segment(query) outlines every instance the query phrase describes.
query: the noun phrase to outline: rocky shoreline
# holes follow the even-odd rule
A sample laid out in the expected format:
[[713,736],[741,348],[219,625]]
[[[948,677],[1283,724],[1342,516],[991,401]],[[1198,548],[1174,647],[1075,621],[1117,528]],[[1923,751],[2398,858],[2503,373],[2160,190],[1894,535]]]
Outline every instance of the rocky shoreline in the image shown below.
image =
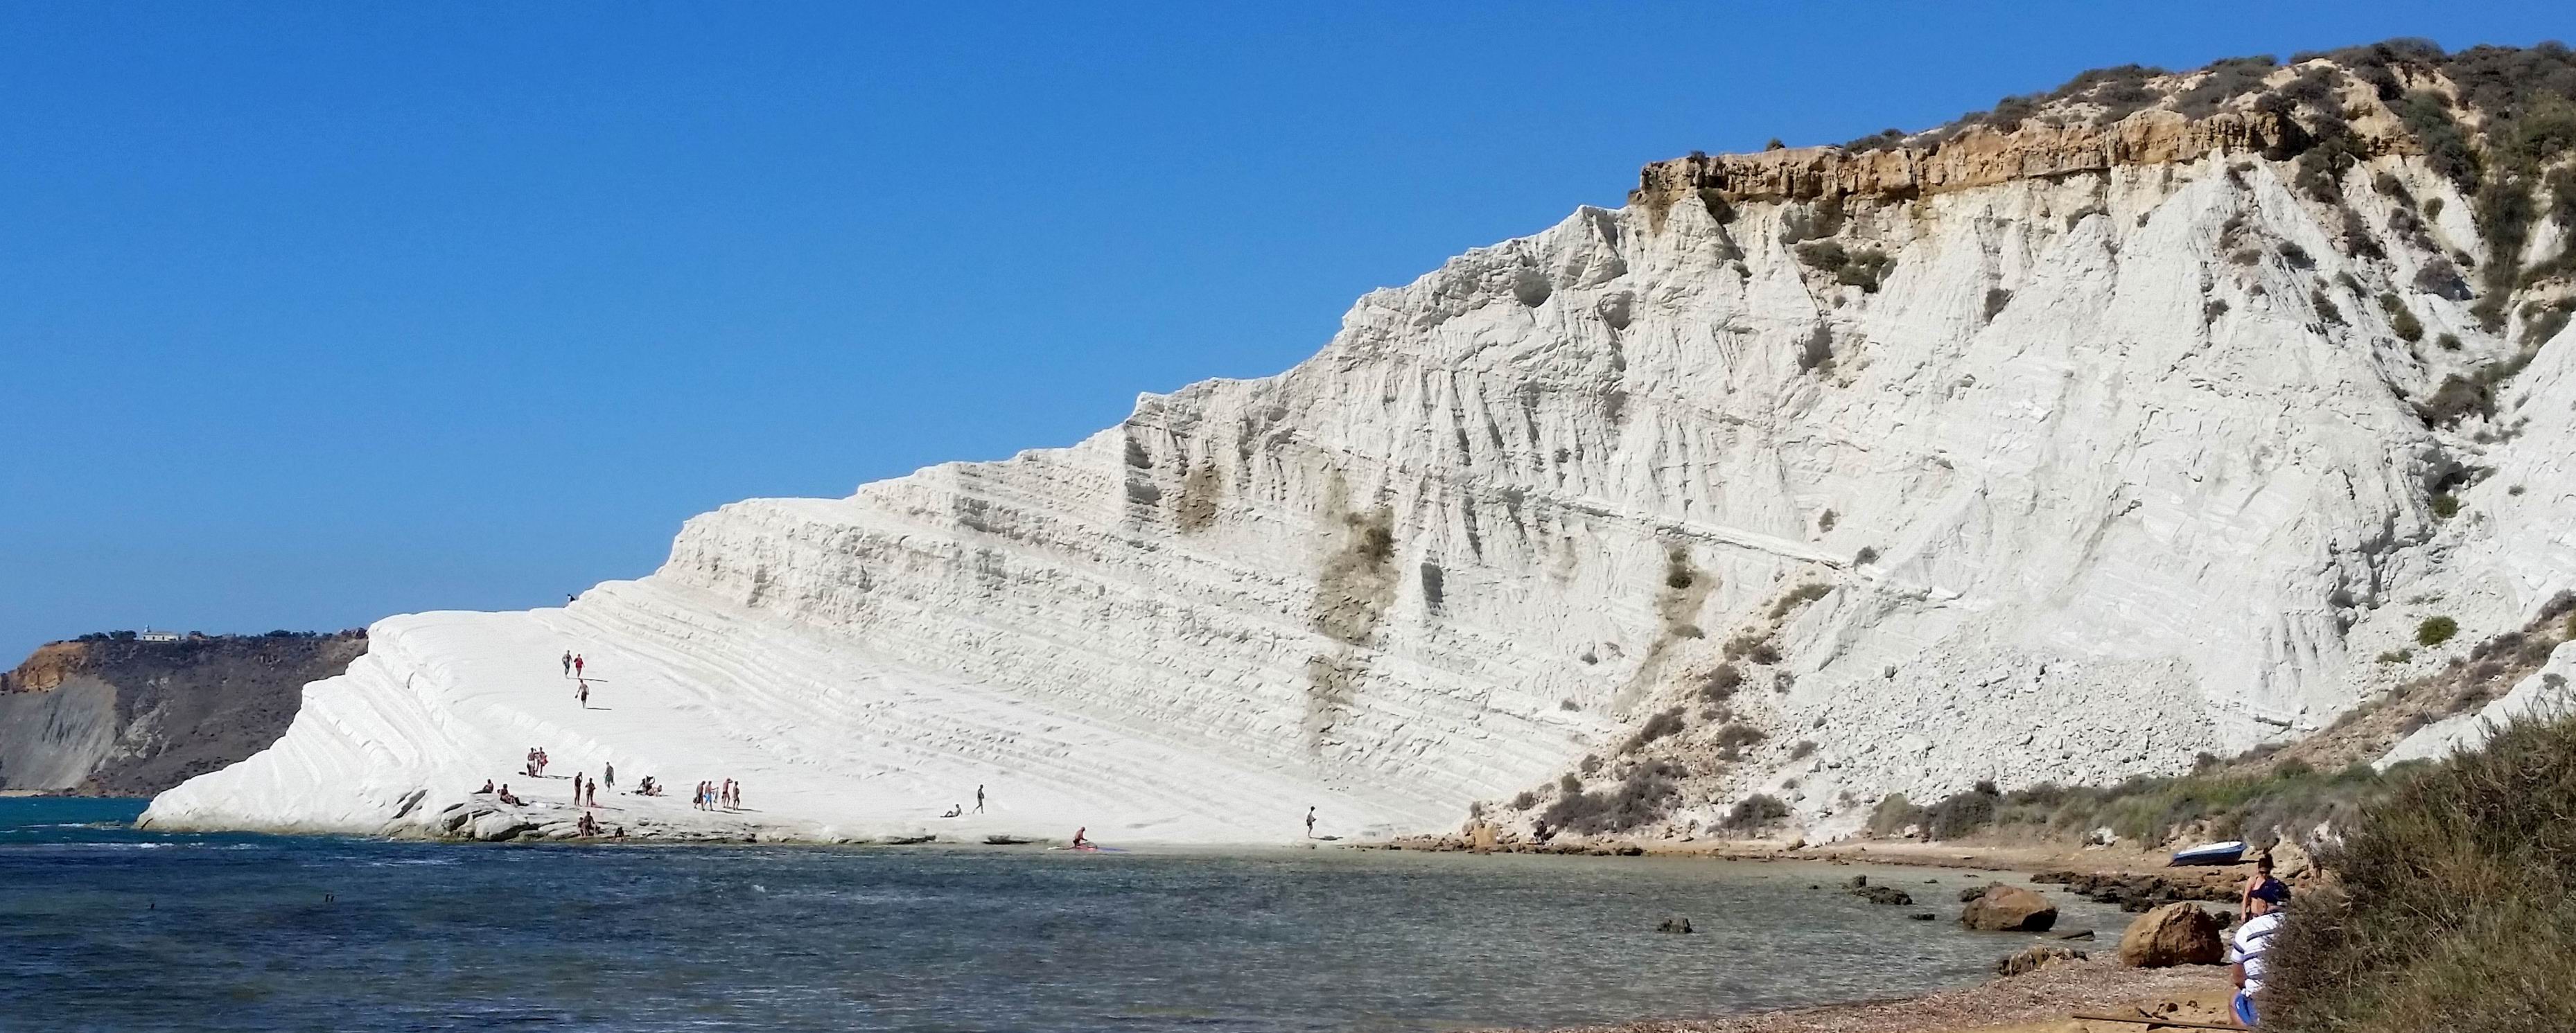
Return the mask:
[[[1592,856],[1668,856],[1760,862],[1791,861],[1921,867],[1978,873],[2017,872],[2034,882],[2143,916],[2117,935],[2116,951],[2087,952],[2064,942],[2097,940],[2095,930],[2053,930],[2042,895],[1997,883],[1961,889],[1962,921],[1975,928],[2034,931],[2047,940],[1998,959],[1995,978],[1976,985],[1915,996],[1716,1017],[1656,1019],[1580,1028],[1581,1033],[2021,1033],[2132,1033],[2138,1024],[2076,1019],[2077,1014],[2132,1014],[2195,1022],[2225,1023],[2232,990],[2219,960],[2224,928],[2235,919],[2228,909],[2201,910],[2203,901],[2232,905],[2252,865],[2167,868],[2158,855],[2138,850],[1863,840],[1812,847],[1801,841],[1639,842],[1532,842],[1473,828],[1461,834],[1409,838],[1364,846],[1373,849]],[[1912,905],[1904,892],[1855,875],[1842,889],[1890,906]],[[2282,858],[2281,873],[2297,882],[2317,874],[2307,856],[2293,848]]]
[[[1968,928],[2032,933],[2028,946],[1997,959],[1995,978],[1973,985],[1916,996],[1717,1017],[1656,1019],[1584,1028],[1585,1033],[1785,1033],[1790,1030],[1907,1033],[1976,1029],[2015,1033],[2095,1033],[2124,1027],[2070,1018],[2076,1013],[2139,1013],[2191,1021],[2222,1021],[2228,993],[2223,967],[2158,960],[2152,968],[2124,962],[2138,933],[2119,935],[2119,957],[2088,942],[2116,935],[2110,931],[2052,929],[2056,908],[2028,889],[1982,880],[1958,890]],[[1368,842],[1304,841],[1304,847],[1376,851],[1496,853],[1913,867],[1988,875],[2011,871],[2074,895],[2139,912],[2177,902],[2232,902],[2243,866],[2180,871],[2149,867],[2146,854],[2094,850],[2072,857],[2049,848],[1861,841],[1814,847],[1795,842],[1642,843],[1631,841],[1525,842],[1469,834]],[[674,845],[827,845],[1060,846],[1061,842],[1024,837],[927,834],[859,836],[757,823],[754,816],[667,808],[585,810],[553,802],[510,805],[480,798],[445,807],[427,824],[427,838],[453,842]],[[1905,909],[1907,919],[1932,920],[1903,889],[1856,876],[1832,888]],[[2149,915],[2139,925],[2215,933],[2229,915],[2182,914],[2180,908]],[[582,835],[582,814],[597,816],[614,834]],[[1687,919],[1668,919],[1666,932],[1688,931]]]
[[2077,1020],[2074,1013],[2136,1014],[2188,1022],[2224,1023],[2230,991],[2224,969],[2206,965],[2151,969],[2128,968],[2106,958],[2078,958],[1966,987],[1914,996],[1713,1017],[1656,1019],[1575,1028],[1564,1033],[1960,1033],[2135,1033],[2145,1025]]

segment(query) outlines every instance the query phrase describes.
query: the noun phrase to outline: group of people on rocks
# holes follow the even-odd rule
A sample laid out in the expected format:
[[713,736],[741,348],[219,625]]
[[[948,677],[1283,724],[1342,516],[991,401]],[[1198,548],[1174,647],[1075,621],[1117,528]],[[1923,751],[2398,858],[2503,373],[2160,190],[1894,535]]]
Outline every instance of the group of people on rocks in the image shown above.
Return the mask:
[[[602,836],[604,828],[588,810],[599,807],[596,796],[602,785],[615,793],[616,777],[614,764],[603,764],[601,777],[594,779],[581,772],[572,776],[574,806],[584,809],[576,825],[576,834],[585,837]],[[720,781],[703,781],[697,784],[691,806],[701,810],[741,810],[741,782],[728,778]],[[581,653],[568,650],[560,657],[562,675],[575,681],[574,698],[588,710],[589,686],[586,674],[587,660]],[[542,778],[550,759],[544,747],[530,747],[521,771],[530,778]],[[506,783],[497,787],[488,778],[477,794],[495,796],[504,805],[523,806],[527,802],[511,793]],[[664,787],[650,775],[638,781],[630,795],[653,797],[664,795]],[[619,826],[612,835],[622,837],[625,831]]]
[[495,795],[499,802],[509,805],[523,805],[524,801],[512,794],[506,783],[500,785],[496,791],[493,781],[488,778],[481,788],[477,791],[477,795]]
[[714,782],[698,782],[692,802],[695,808],[703,810],[736,810],[741,808],[740,783],[733,779],[723,779],[720,786]]

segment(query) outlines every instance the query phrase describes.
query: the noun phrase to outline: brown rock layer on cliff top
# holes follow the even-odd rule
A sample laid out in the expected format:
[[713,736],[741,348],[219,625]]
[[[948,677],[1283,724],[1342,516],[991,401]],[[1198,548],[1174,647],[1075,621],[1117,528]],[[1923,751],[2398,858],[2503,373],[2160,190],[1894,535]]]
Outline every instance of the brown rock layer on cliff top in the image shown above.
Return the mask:
[[[2021,178],[2046,177],[2105,170],[2114,166],[2189,162],[2214,153],[2258,153],[2298,148],[2307,138],[2297,124],[2265,112],[2224,113],[2195,120],[2171,111],[2148,111],[2106,126],[2027,123],[2009,133],[1978,126],[1934,142],[1855,152],[1836,147],[1809,147],[1748,154],[1696,155],[1646,165],[1631,203],[1664,204],[1708,190],[1728,201],[1809,200],[1853,195],[1905,197],[1985,186]],[[2399,137],[2364,140],[2372,151],[2400,151],[2412,143]]]

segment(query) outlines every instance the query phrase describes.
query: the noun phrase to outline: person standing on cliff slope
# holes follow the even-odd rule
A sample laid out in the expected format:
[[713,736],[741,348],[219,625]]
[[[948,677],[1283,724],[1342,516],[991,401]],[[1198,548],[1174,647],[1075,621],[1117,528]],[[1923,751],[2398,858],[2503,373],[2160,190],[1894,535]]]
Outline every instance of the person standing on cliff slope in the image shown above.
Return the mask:
[[576,677],[580,676],[584,669],[586,661],[582,655],[575,653],[571,661],[573,671]]
[[571,677],[574,656],[572,652],[568,650],[563,653],[561,660],[563,675],[565,677]]

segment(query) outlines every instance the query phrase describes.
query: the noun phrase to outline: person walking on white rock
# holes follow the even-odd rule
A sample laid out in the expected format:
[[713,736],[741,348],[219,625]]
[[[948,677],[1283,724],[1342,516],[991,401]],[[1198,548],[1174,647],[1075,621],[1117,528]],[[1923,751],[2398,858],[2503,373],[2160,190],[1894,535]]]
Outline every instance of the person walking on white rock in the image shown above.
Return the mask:
[[573,661],[573,653],[568,650],[563,653],[561,660],[563,677],[571,677]]
[[578,807],[582,802],[582,790],[584,779],[583,773],[577,772],[572,781],[572,791],[573,801]]
[[1309,811],[1305,818],[1306,838],[1313,839],[1317,820],[1315,807],[1310,805]]
[[985,812],[986,795],[984,785],[979,784],[975,793],[976,804],[974,809],[976,814]]
[[598,780],[592,779],[587,784],[583,792],[584,800],[583,805],[587,808],[593,808],[597,807],[596,794],[598,787]]
[[582,709],[589,709],[587,701],[590,693],[586,680],[580,680],[578,684],[576,695],[577,700]]
[[613,763],[604,764],[602,781],[614,794],[615,774]]

